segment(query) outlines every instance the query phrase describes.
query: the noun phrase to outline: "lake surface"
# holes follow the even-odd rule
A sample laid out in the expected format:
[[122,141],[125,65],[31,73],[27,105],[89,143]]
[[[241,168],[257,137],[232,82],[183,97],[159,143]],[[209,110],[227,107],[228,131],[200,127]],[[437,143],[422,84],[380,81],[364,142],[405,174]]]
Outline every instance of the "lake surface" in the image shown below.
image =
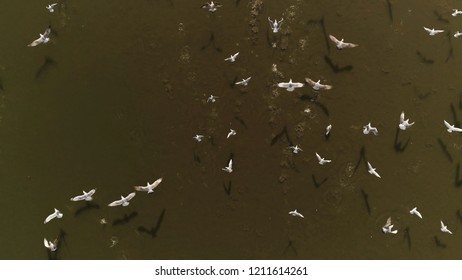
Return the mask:
[[[462,8],[459,1],[382,0],[378,1],[300,1],[224,1],[215,13],[200,8],[202,1],[157,0],[61,1],[53,14],[44,9],[49,2],[20,0],[5,2],[0,12],[2,41],[0,48],[0,151],[1,259],[458,259],[462,258],[462,215],[461,134],[447,132],[443,120],[460,127],[462,118],[462,39],[451,36],[462,28],[462,16],[452,17],[452,8]],[[107,207],[109,203],[162,176],[163,180],[151,195],[139,191],[127,207]],[[280,82],[304,82],[305,76],[334,86],[332,90],[316,92],[307,86],[289,92],[276,86]],[[31,48],[26,47],[51,24],[51,42]],[[339,51],[328,38],[329,33],[360,46]],[[72,197],[94,188],[98,189],[91,203],[69,201]],[[59,237],[59,251],[50,255],[43,245],[43,237],[52,240]],[[398,129],[400,112],[416,124],[404,132]],[[267,19],[284,19],[280,32],[272,33]],[[382,228],[390,216],[398,234],[382,234]],[[370,122],[379,129],[378,136],[362,134],[363,126]],[[65,217],[42,224],[56,207]],[[367,172],[367,160],[379,171],[380,179]],[[315,156],[316,152],[333,162],[320,166]],[[422,26],[446,31],[430,37]],[[252,77],[247,88],[233,84],[248,76]],[[241,52],[234,64],[223,60],[236,52]],[[454,235],[439,231],[442,219]],[[408,213],[416,205],[424,219]],[[304,151],[294,155],[290,147],[298,144]],[[221,170],[233,159],[233,173]],[[287,214],[296,208],[305,218]],[[329,138],[324,135],[328,124],[333,125]],[[192,138],[197,134],[206,135],[200,143]],[[206,102],[211,93],[218,97],[216,102]],[[237,131],[236,136],[226,137],[231,128]]]

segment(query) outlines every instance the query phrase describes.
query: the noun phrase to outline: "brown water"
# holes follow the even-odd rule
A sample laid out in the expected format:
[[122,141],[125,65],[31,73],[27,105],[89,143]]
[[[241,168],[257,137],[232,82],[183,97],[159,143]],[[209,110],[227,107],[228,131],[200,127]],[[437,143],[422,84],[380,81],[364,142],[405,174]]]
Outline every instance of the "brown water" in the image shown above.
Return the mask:
[[[1,259],[297,259],[458,259],[462,257],[462,190],[458,175],[462,144],[459,133],[448,134],[442,120],[459,125],[462,117],[460,66],[462,42],[451,35],[462,26],[462,17],[451,17],[452,8],[462,8],[457,1],[264,1],[260,10],[254,1],[222,1],[223,6],[215,14],[199,8],[202,1],[156,0],[62,1],[54,14],[45,10],[46,1],[8,1],[0,11],[2,42],[0,49],[0,153]],[[332,90],[317,95],[308,87],[288,92],[274,85],[285,80],[303,81],[306,76],[335,86]],[[138,193],[128,207],[107,207],[108,203],[133,191],[133,187],[161,177],[165,178],[153,194]],[[339,51],[326,38],[327,33],[358,44],[358,48]],[[50,43],[32,48],[25,47],[51,24],[53,31]],[[68,200],[90,188],[97,188],[92,205]],[[61,236],[58,253],[49,256],[43,245],[43,237],[50,239]],[[417,124],[396,136],[401,110]],[[280,32],[274,35],[269,28],[267,18],[285,18]],[[391,215],[398,235],[382,235],[381,228]],[[361,127],[370,122],[379,128],[379,136],[364,135]],[[65,217],[43,225],[43,220],[57,207]],[[429,37],[422,26],[444,29],[452,33]],[[368,174],[365,159],[371,162],[382,176],[381,180]],[[234,80],[253,76],[248,87],[230,86]],[[333,160],[329,165],[318,166],[314,152]],[[221,171],[231,156],[235,164],[232,174]],[[449,226],[453,236],[439,231],[440,219]],[[240,54],[235,64],[222,61],[239,50]],[[423,220],[408,213],[415,205],[422,212]],[[288,147],[297,144],[305,151],[293,155]],[[287,214],[296,208],[304,215],[304,220]],[[328,123],[334,127],[328,140],[323,134]],[[192,138],[196,133],[208,136],[200,144]],[[216,103],[206,103],[209,94],[219,96]],[[238,135],[225,139],[230,127],[236,130]],[[326,63],[329,59],[340,68],[336,71]],[[407,143],[403,151],[395,147]],[[145,231],[156,231],[155,237]]]

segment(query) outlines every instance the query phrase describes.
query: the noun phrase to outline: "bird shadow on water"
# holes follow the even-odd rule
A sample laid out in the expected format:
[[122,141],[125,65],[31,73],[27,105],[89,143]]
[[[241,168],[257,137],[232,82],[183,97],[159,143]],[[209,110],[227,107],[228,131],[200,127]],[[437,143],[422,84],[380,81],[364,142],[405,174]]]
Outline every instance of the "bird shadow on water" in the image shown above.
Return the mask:
[[156,225],[152,227],[149,229],[145,227],[141,226],[139,226],[137,230],[140,232],[145,233],[149,235],[153,238],[157,237],[157,234],[160,228],[163,221],[166,210],[164,209],[163,209],[157,220]]
[[74,217],[76,217],[82,214],[83,213],[88,211],[92,209],[98,209],[101,207],[98,204],[90,202],[87,201],[84,206],[81,207],[77,209],[75,213],[74,212]]
[[317,100],[319,96],[319,93],[315,93],[315,95],[314,96],[304,95],[300,96],[300,100],[302,101],[306,101],[307,100],[321,109],[324,114],[328,117],[330,116],[330,114],[326,106],[318,101]]
[[289,146],[293,146],[293,144],[290,138],[287,130],[287,126],[284,126],[282,130],[272,138],[271,143],[270,145],[272,146],[278,142],[281,139],[285,137],[288,142],[291,145]]
[[38,69],[35,74],[35,79],[40,79],[45,73],[49,71],[50,68],[55,66],[56,64],[55,60],[52,58],[48,56],[45,56],[43,62]]
[[222,51],[221,48],[217,47],[215,41],[215,36],[213,32],[211,32],[210,35],[208,43],[202,46],[201,49],[201,50],[205,50],[206,49],[211,45],[212,45],[215,51],[220,52]]
[[410,141],[410,138],[408,138],[406,142],[403,145],[403,142],[399,140],[399,134],[401,129],[398,127],[396,130],[394,141],[394,150],[397,152],[404,152],[406,149]]
[[435,245],[440,248],[444,248],[443,249],[447,247],[447,245],[441,242],[436,235],[434,237]]
[[294,242],[291,240],[290,239],[287,245],[284,249],[282,253],[281,254],[282,256],[286,256],[287,254],[291,252],[297,256],[298,256],[298,252],[294,245]]
[[361,163],[362,162],[366,163],[367,159],[366,161],[365,150],[365,146],[363,145],[360,150],[360,155],[358,160],[356,164],[354,169],[353,174],[355,174]]
[[325,61],[334,73],[348,72],[352,70],[353,70],[353,66],[351,65],[340,66],[332,61],[330,57],[326,55],[325,54],[324,59]]
[[229,196],[231,193],[232,186],[232,182],[230,179],[227,186],[224,182],[223,185],[223,186],[225,193]]
[[329,36],[328,35],[325,25],[324,21],[324,17],[319,18],[321,19],[312,19],[307,21],[307,22],[308,27],[311,27],[316,28],[321,27],[321,29],[323,36],[325,40],[327,51],[330,52]]
[[326,177],[322,180],[319,183],[316,179],[315,175],[313,173],[312,175],[312,180],[315,187],[315,188],[319,188],[320,187],[327,181],[328,177]]
[[459,127],[461,126],[461,123],[458,118],[456,112],[455,107],[451,102],[450,107],[454,123],[454,126]]
[[363,188],[360,189],[366,208],[367,211],[369,216],[371,215],[371,208],[369,202],[369,195],[365,192]]
[[443,152],[443,153],[446,157],[452,164],[453,160],[453,159],[447,148],[447,145],[443,142],[441,138],[438,138],[437,140]]
[[129,214],[124,214],[124,216],[120,218],[114,220],[112,224],[112,226],[116,226],[123,225],[128,223],[133,219],[138,216],[138,215],[137,211],[133,211]]
[[59,252],[60,252],[62,247],[61,244],[64,244],[67,249],[68,247],[66,239],[67,233],[62,229],[60,229],[58,236],[56,239],[58,244],[57,249],[53,252],[49,251],[51,250],[46,249],[47,251],[47,256],[49,260],[58,260],[59,258]]
[[456,187],[461,187],[462,185],[462,180],[460,178],[460,163],[458,162],[456,166],[455,179],[454,183]]
[[429,58],[424,55],[419,51],[416,51],[416,53],[418,57],[422,63],[427,64],[429,65],[434,64],[434,60]]
[[403,237],[406,242],[408,246],[408,249],[411,250],[411,240],[410,231],[409,227],[406,227],[404,230],[404,235]]

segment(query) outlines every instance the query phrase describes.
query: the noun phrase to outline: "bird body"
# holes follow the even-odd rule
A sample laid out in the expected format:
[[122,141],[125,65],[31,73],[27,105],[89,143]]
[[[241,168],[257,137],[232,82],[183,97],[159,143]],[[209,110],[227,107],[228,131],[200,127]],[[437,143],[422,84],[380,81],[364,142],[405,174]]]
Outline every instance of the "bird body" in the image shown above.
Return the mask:
[[304,86],[303,83],[296,82],[292,82],[292,79],[290,79],[288,83],[283,82],[279,83],[278,82],[278,87],[285,88],[286,88],[287,91],[292,91],[296,88],[300,88]]
[[290,215],[302,218],[304,218],[304,216],[297,211],[297,209],[294,210],[289,212]]
[[448,123],[448,122],[444,120],[444,123],[447,128],[447,130],[449,133],[456,132],[462,132],[462,129],[457,127],[454,126],[456,125],[452,125]]
[[390,216],[387,220],[386,224],[382,227],[382,232],[386,234],[386,233],[397,234],[398,232],[398,230],[394,230],[392,229],[394,225],[392,225],[391,217]]
[[80,201],[84,200],[87,201],[91,201],[93,199],[92,197],[96,191],[96,189],[92,189],[88,192],[83,191],[83,195],[76,196],[70,199],[72,201]]
[[417,216],[421,219],[423,218],[420,212],[418,210],[417,212],[417,207],[414,207],[411,211],[410,209],[410,214],[413,214]]
[[406,119],[405,121],[405,115],[403,111],[400,115],[400,121],[399,128],[402,130],[406,130],[406,129],[411,127],[415,122],[409,123],[409,119]]
[[236,54],[229,56],[231,57],[226,58],[225,61],[235,62],[236,59],[239,54],[239,52],[235,53]]
[[243,79],[240,81],[235,83],[235,84],[240,85],[247,86],[249,81],[250,81],[251,77],[246,78],[248,79]]
[[325,85],[320,83],[320,80],[319,80],[316,82],[312,80],[309,78],[305,78],[305,81],[315,90],[328,90],[332,89],[332,86],[330,85]]
[[447,227],[443,222],[444,221],[440,221],[441,226],[440,230],[445,233],[453,234]]
[[44,246],[52,252],[56,251],[57,249],[57,242],[58,244],[57,240],[53,241],[48,241],[45,237],[44,240]]
[[371,132],[376,136],[378,135],[378,129],[376,127],[372,127],[371,123],[370,122],[365,126],[363,126],[363,134],[367,135],[368,134]]
[[330,163],[331,161],[332,160],[327,160],[323,158],[317,153],[315,153],[320,165],[324,165],[326,163]]
[[228,164],[229,165],[223,168],[222,169],[222,170],[227,172],[230,173],[233,171],[232,166],[233,162],[232,159],[230,159]]
[[335,37],[333,35],[329,35],[329,37],[334,44],[336,45],[337,49],[342,50],[340,49],[349,48],[353,48],[359,46],[358,44],[348,43],[344,42],[344,39],[339,40]]
[[43,34],[39,34],[40,36],[39,38],[35,40],[27,46],[30,47],[34,47],[38,45],[43,43],[44,44],[48,43],[50,39],[49,37],[51,33],[51,27],[48,27]]
[[272,22],[269,16],[268,19],[270,26],[271,30],[272,28],[273,33],[277,33],[281,27],[283,20],[283,19],[282,17],[280,21],[276,21],[278,20],[276,19],[273,21]]
[[111,207],[117,206],[119,206],[121,205],[125,207],[129,205],[129,201],[137,194],[134,192],[131,193],[125,197],[121,196],[121,199],[119,200],[114,201],[109,204],[107,205]]
[[137,191],[146,191],[148,194],[153,192],[156,187],[162,182],[163,178],[158,178],[160,179],[155,180],[151,185],[148,181],[146,186],[134,186],[134,189]]
[[44,224],[48,223],[50,221],[55,218],[62,218],[63,216],[63,215],[60,211],[55,208],[53,213],[48,216],[47,217],[44,222]]
[[424,30],[426,30],[430,36],[433,36],[438,34],[444,32],[444,30],[437,30],[433,28],[432,29],[425,27],[424,26]]
[[373,168],[371,164],[368,162],[367,161],[368,168],[368,172],[373,175],[379,178],[381,178],[381,176],[376,172],[376,168]]

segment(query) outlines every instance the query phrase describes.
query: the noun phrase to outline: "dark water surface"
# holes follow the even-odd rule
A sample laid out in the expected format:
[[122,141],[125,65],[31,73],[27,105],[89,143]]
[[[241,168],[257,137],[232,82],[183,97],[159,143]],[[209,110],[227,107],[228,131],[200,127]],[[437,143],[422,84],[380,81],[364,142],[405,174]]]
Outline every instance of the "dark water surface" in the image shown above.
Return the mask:
[[[42,240],[61,236],[58,253],[51,258],[70,259],[450,259],[462,258],[462,215],[461,134],[446,132],[443,120],[460,126],[462,118],[462,83],[461,74],[462,40],[451,35],[462,28],[462,16],[451,17],[452,8],[462,9],[459,1],[358,1],[253,1],[223,1],[216,14],[200,8],[202,1],[156,0],[62,1],[54,14],[44,8],[50,1],[5,1],[0,11],[2,42],[0,46],[0,203],[2,211],[0,247],[1,259],[48,259]],[[332,90],[315,94],[308,86],[291,92],[276,87],[277,82],[304,81],[305,76],[335,86]],[[108,203],[161,176],[163,181],[153,194],[138,193],[128,207],[107,207]],[[51,42],[31,49],[26,46],[51,24]],[[340,51],[325,37],[330,34],[361,46]],[[73,202],[68,199],[96,187],[93,203]],[[398,131],[399,116],[402,111],[416,124],[407,131]],[[285,18],[280,33],[272,34],[267,18]],[[380,229],[391,215],[397,235],[383,234]],[[379,136],[362,134],[362,127],[370,122],[379,129]],[[65,216],[44,225],[44,220],[57,207]],[[249,87],[232,86],[233,82],[252,75]],[[383,177],[378,179],[367,172],[366,158]],[[318,165],[314,152],[333,160],[329,165]],[[447,30],[431,38],[422,26]],[[232,174],[221,170],[232,156],[234,163]],[[451,235],[439,231],[442,219],[455,234]],[[236,63],[224,62],[225,57],[240,51]],[[294,155],[287,147],[298,144],[304,151]],[[324,135],[326,125],[333,124],[332,135],[327,140]],[[287,214],[294,208],[305,216],[304,220]],[[424,219],[408,213],[416,205]],[[210,93],[219,97],[216,103],[205,102]],[[199,143],[192,138],[199,133],[208,137]],[[238,134],[226,139],[230,127]]]

